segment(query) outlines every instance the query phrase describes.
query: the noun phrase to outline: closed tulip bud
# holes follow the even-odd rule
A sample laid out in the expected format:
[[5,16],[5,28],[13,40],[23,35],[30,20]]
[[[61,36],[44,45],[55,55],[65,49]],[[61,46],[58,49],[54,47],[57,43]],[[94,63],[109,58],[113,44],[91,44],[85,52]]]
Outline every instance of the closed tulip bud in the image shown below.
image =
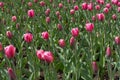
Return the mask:
[[73,46],[75,43],[75,39],[76,38],[72,37],[70,39],[70,46]]
[[71,33],[73,37],[77,37],[79,34],[79,29],[77,28],[72,28]]
[[46,23],[50,23],[51,19],[50,21],[50,17],[46,17]]
[[92,23],[87,23],[85,26],[85,27],[88,32],[92,32],[94,28],[94,24]]
[[42,32],[42,38],[46,40],[50,39],[49,38],[49,33],[47,31],[43,31],[45,32]]
[[0,2],[0,8],[4,7],[4,3],[2,2]]
[[44,60],[48,63],[52,63],[54,59],[52,52],[48,51],[45,51],[44,54]]
[[65,40],[63,39],[61,39],[57,42],[59,42],[59,46],[63,48],[64,46],[65,48],[66,43],[65,45]]
[[45,6],[45,2],[43,1],[41,1],[40,4],[40,6],[43,6],[41,7]]
[[120,13],[120,7],[118,7],[117,11]]
[[120,2],[118,2],[117,6],[120,7]]
[[12,45],[8,45],[10,46],[6,46],[4,49],[5,56],[9,59],[14,57],[16,52],[16,48]]
[[78,5],[75,5],[74,8],[75,11],[79,10],[79,9]]
[[12,16],[12,21],[15,22],[16,22],[17,18],[16,16]]
[[60,14],[58,17],[58,20],[62,20],[62,16]]
[[3,49],[1,41],[0,44],[0,51],[4,50]]
[[56,15],[59,16],[60,14],[60,12],[58,11],[56,11]]
[[115,38],[115,42],[118,46],[120,43],[120,37],[118,36],[116,36]]
[[104,14],[102,13],[98,14],[97,13],[97,18],[99,21],[103,21],[105,18]]
[[71,9],[70,12],[71,15],[74,15],[75,11],[74,9]]
[[44,50],[38,50],[37,49],[36,54],[38,58],[38,59],[43,60],[44,60]]
[[118,4],[118,0],[111,0],[111,3],[117,5]]
[[94,16],[92,16],[92,21],[96,21],[96,17]]
[[109,3],[107,3],[106,6],[106,8],[110,9],[111,8],[111,4]]
[[35,13],[33,9],[29,10],[28,11],[28,15],[31,19],[32,18],[35,16]]
[[28,2],[28,6],[31,7],[32,6],[32,2]]
[[49,16],[50,12],[50,9],[48,9],[45,11],[45,15],[48,16]]
[[63,4],[61,3],[59,3],[59,8],[62,8],[63,6]]
[[96,5],[95,8],[96,10],[100,10],[100,5]]
[[53,0],[49,0],[51,4],[53,1]]
[[13,35],[11,31],[7,31],[6,34],[6,35],[10,40],[13,36]]
[[37,3],[38,1],[39,0],[34,0],[34,3]]
[[104,0],[96,0],[96,2],[98,2],[100,4],[104,4]]
[[103,12],[107,14],[109,11],[109,9],[108,8],[105,8],[104,7]]
[[16,25],[16,29],[19,29],[20,25],[18,22]]
[[96,72],[98,71],[98,67],[96,62],[94,61],[93,60],[92,65],[93,71]]
[[23,36],[25,41],[28,43],[32,42],[33,38],[33,35],[30,33],[25,33]]
[[113,20],[116,20],[117,18],[116,14],[113,14],[112,17]]
[[60,30],[62,30],[62,25],[61,24],[57,24],[57,28]]
[[87,10],[87,5],[89,5],[85,2],[83,3],[82,4],[82,8],[83,10]]
[[91,3],[87,5],[87,9],[90,11],[94,10],[93,9],[93,4]]
[[16,76],[15,73],[12,68],[8,68],[8,70],[7,71],[10,78],[10,80],[16,80]]
[[106,49],[106,56],[109,57],[111,56],[111,49],[112,48],[108,47]]

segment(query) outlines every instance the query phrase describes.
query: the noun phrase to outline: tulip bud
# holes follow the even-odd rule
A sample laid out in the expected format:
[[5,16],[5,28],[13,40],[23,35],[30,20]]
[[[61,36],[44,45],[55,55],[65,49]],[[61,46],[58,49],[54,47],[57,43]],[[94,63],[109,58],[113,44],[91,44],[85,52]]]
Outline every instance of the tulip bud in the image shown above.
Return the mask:
[[87,9],[90,11],[94,10],[93,9],[93,4],[91,3],[87,5]]
[[46,17],[46,23],[50,23],[50,17]]
[[76,11],[79,9],[78,5],[75,5],[74,8],[75,12]]
[[49,38],[49,33],[47,31],[43,31],[45,32],[42,32],[42,38],[46,40],[50,39]]
[[106,8],[110,9],[111,8],[111,4],[109,3],[107,3],[106,6]]
[[16,16],[12,16],[12,20],[14,23],[17,19],[17,17]]
[[102,13],[98,14],[97,13],[97,18],[99,21],[103,21],[105,18],[104,14]]
[[111,3],[117,5],[118,4],[118,0],[111,0]]
[[43,1],[41,1],[40,4],[40,6],[43,6],[41,7],[45,6],[45,2]]
[[93,60],[92,65],[93,71],[96,72],[98,71],[98,67],[96,62],[94,61]]
[[71,31],[71,33],[73,37],[77,37],[79,34],[79,29],[77,28],[73,28]]
[[7,72],[8,70],[8,74],[10,78],[10,80],[16,80],[16,76],[12,68],[8,68]]
[[106,56],[109,57],[111,56],[111,49],[112,48],[108,47],[106,49]]
[[38,58],[38,59],[43,60],[44,60],[44,50],[38,50],[37,49],[36,54]]
[[92,32],[94,28],[94,24],[92,23],[87,23],[85,26],[85,27],[88,32]]
[[96,5],[95,8],[96,10],[100,10],[100,5]]
[[63,6],[63,4],[61,3],[59,3],[59,8],[62,8]]
[[16,48],[12,45],[8,45],[10,46],[6,46],[4,49],[4,52],[7,58],[9,58],[9,59],[14,57],[16,52]]
[[2,2],[0,2],[0,8],[4,7],[4,3]]
[[82,3],[82,8],[83,10],[87,10],[87,5],[89,5],[85,2],[86,3]]
[[33,9],[29,10],[28,11],[28,15],[31,19],[32,18],[36,15],[35,14]]
[[48,51],[45,51],[44,54],[44,60],[48,63],[52,63],[54,59],[52,52]]
[[0,44],[0,51],[4,50],[3,49],[1,41]]
[[74,9],[71,9],[70,12],[71,15],[74,15],[75,11]]
[[75,43],[75,39],[76,38],[72,37],[70,39],[70,46],[73,46]]
[[116,14],[113,14],[112,17],[113,20],[116,20],[117,18]]
[[120,7],[118,7],[117,11],[120,13]]
[[57,27],[59,30],[62,30],[62,25],[60,24],[58,24]]
[[6,34],[6,35],[10,40],[13,36],[13,35],[11,31],[7,31]]
[[116,36],[115,38],[115,42],[118,46],[120,43],[120,37],[118,36]]
[[108,8],[105,8],[104,7],[103,12],[107,14],[109,11],[109,9]]
[[32,2],[28,2],[28,6],[31,7],[32,6]]
[[30,33],[25,33],[23,36],[25,41],[28,43],[32,42],[33,38],[33,35]]
[[65,45],[65,40],[64,39],[60,39],[59,42],[59,46],[63,48],[64,46],[65,48],[66,43]]
[[96,17],[94,16],[92,16],[92,21],[96,21]]
[[49,16],[50,12],[50,9],[47,9],[45,12],[46,16]]
[[56,11],[56,15],[59,16],[60,14],[60,12],[58,11]]

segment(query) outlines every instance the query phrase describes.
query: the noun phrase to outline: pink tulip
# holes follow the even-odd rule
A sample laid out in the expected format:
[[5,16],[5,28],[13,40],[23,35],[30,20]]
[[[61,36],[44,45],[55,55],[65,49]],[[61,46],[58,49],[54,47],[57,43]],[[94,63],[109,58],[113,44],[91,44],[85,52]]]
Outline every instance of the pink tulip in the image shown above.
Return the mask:
[[75,39],[76,38],[72,37],[70,39],[70,46],[73,46],[75,43]]
[[9,58],[9,59],[14,57],[16,52],[16,48],[12,45],[8,45],[10,46],[6,46],[4,49],[4,52],[7,58]]
[[32,18],[36,15],[35,14],[33,9],[29,10],[28,11],[28,15],[31,19]]
[[96,21],[96,16],[92,16],[92,21]]
[[119,3],[118,1],[117,6],[120,7],[120,2]]
[[120,43],[120,37],[118,36],[116,36],[115,38],[115,42],[118,46]]
[[95,8],[96,10],[100,10],[100,5],[96,5]]
[[7,71],[10,78],[10,80],[16,80],[16,76],[15,73],[12,68],[8,68],[8,70]]
[[51,19],[50,21],[50,17],[46,17],[46,23],[50,23]]
[[56,15],[59,16],[60,14],[60,12],[58,11],[56,11]]
[[59,3],[59,8],[62,8],[63,6],[63,4],[61,3]]
[[38,1],[39,0],[34,0],[34,3],[37,3]]
[[72,28],[71,33],[73,37],[77,37],[79,34],[79,29],[77,28]]
[[4,3],[2,2],[0,2],[0,8],[4,7]]
[[31,33],[27,33],[23,35],[25,41],[28,43],[32,42],[33,38],[33,35]]
[[118,7],[117,11],[120,13],[120,7]]
[[47,31],[43,31],[45,32],[42,32],[42,38],[46,40],[50,39],[49,38],[49,33]]
[[32,2],[28,2],[28,6],[31,7],[32,6]]
[[104,14],[102,13],[98,14],[97,13],[97,18],[99,21],[103,21],[105,18]]
[[104,7],[103,12],[107,14],[109,11],[109,9],[108,8],[105,8]]
[[104,0],[96,0],[96,2],[100,4],[104,4]]
[[82,8],[83,10],[87,10],[87,5],[89,5],[85,2],[83,3],[82,4]]
[[116,4],[118,4],[118,0],[111,0],[112,4],[118,5]]
[[111,49],[112,48],[108,47],[106,49],[106,56],[109,57],[111,56]]
[[79,9],[78,5],[75,5],[74,8],[75,11],[79,10]]
[[88,32],[92,32],[94,28],[94,24],[92,23],[86,23],[85,27]]
[[43,1],[42,0],[39,4],[41,5],[39,6],[43,6],[41,7],[45,6],[45,2]]
[[116,20],[117,18],[116,14],[113,14],[112,17],[113,20]]
[[44,54],[44,60],[48,63],[52,63],[54,59],[52,52],[48,51],[45,51]]
[[37,49],[36,54],[38,58],[38,59],[43,60],[44,60],[44,50],[38,50]]
[[92,65],[93,71],[96,72],[98,71],[98,67],[96,62],[94,61],[93,60]]
[[60,24],[58,24],[57,27],[59,30],[62,30],[62,25]]
[[4,50],[3,49],[1,41],[0,44],[0,51]]
[[59,46],[63,48],[64,46],[65,48],[66,43],[65,45],[65,40],[63,39],[61,39],[57,42],[59,42]]
[[111,4],[109,3],[107,3],[106,6],[106,8],[110,9],[111,8]]
[[71,9],[70,12],[71,15],[74,15],[75,11],[74,9]]
[[93,4],[91,3],[87,5],[87,9],[90,11],[94,10],[93,9]]
[[50,12],[50,11],[49,7],[45,12],[45,15],[48,16],[49,16]]
[[17,17],[16,16],[12,16],[12,20],[14,23],[17,19]]
[[11,31],[7,31],[6,34],[6,35],[10,40],[13,36],[13,35]]

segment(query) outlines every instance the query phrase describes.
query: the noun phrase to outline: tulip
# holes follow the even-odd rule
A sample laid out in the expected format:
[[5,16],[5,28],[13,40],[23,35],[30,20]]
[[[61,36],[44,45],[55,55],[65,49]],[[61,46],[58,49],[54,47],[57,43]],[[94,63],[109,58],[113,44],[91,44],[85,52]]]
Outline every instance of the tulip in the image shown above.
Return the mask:
[[96,10],[100,10],[100,5],[96,5],[95,8]]
[[59,30],[62,30],[62,25],[60,24],[58,24],[57,27]]
[[71,9],[70,12],[71,15],[74,15],[75,11],[74,9]]
[[116,20],[117,18],[116,14],[113,14],[112,17],[113,20]]
[[32,6],[32,2],[28,2],[28,6],[31,7]]
[[4,50],[3,49],[1,41],[0,44],[0,51]]
[[94,28],[94,24],[92,23],[87,23],[85,26],[85,27],[88,32],[92,32]]
[[118,36],[116,36],[115,38],[115,42],[118,46],[120,43],[120,37]]
[[79,9],[78,5],[75,5],[74,8],[75,11],[79,10]]
[[111,3],[117,5],[118,4],[118,0],[111,0]]
[[4,3],[2,2],[0,2],[0,8],[4,7]]
[[46,23],[50,23],[50,17],[46,17]]
[[83,3],[82,4],[82,8],[83,10],[87,10],[87,5],[89,5],[85,2]]
[[59,42],[59,46],[63,48],[64,46],[65,48],[66,43],[65,45],[65,40],[63,39],[61,39],[57,42]]
[[105,18],[104,14],[102,13],[98,14],[97,13],[97,18],[99,21],[103,21]]
[[118,7],[117,11],[120,13],[120,7]]
[[8,45],[10,46],[6,46],[4,49],[4,52],[7,58],[9,58],[9,59],[14,57],[16,52],[16,48],[12,45]]
[[44,54],[44,60],[48,63],[52,63],[54,59],[52,52],[48,51],[45,51]]
[[109,3],[107,3],[106,6],[106,8],[110,9],[111,8],[111,4]]
[[45,6],[45,2],[43,1],[42,0],[39,4],[41,5],[39,6],[43,6],[41,7]]
[[91,3],[87,5],[87,9],[90,11],[94,10],[93,9],[93,4]]
[[73,28],[71,31],[71,33],[73,37],[77,37],[79,34],[79,29],[77,28]]
[[37,49],[36,54],[38,58],[38,59],[43,60],[44,60],[44,50],[38,50]]
[[23,36],[25,41],[28,43],[32,42],[33,38],[33,35],[30,33],[25,33]]
[[75,39],[76,38],[72,37],[70,39],[70,46],[73,46],[75,43]]
[[7,71],[10,78],[10,80],[16,80],[16,76],[12,68],[8,68],[8,70]]
[[48,16],[49,16],[50,12],[50,11],[49,7],[45,12],[45,15]]
[[106,56],[109,57],[111,56],[111,49],[112,48],[108,47],[106,49]]
[[104,7],[103,12],[107,14],[109,11],[109,9],[108,8],[105,8]]
[[12,16],[12,20],[14,23],[17,19],[17,17],[16,16]]
[[96,62],[94,61],[93,60],[92,65],[93,71],[96,72],[98,71],[98,67]]
[[50,39],[49,38],[49,33],[47,31],[43,31],[45,32],[42,32],[42,38],[46,40]]
[[32,18],[36,15],[35,14],[33,9],[29,10],[28,11],[28,15],[31,19]]
[[61,3],[59,3],[59,8],[62,8],[63,6],[63,4]]
[[6,34],[6,35],[10,40],[13,36],[13,35],[11,31],[7,31]]

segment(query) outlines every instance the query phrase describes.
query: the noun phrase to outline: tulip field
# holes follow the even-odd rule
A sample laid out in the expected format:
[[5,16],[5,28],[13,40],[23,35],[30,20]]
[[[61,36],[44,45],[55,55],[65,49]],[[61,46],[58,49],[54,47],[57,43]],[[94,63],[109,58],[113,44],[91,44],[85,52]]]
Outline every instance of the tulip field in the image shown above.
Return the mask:
[[120,0],[0,0],[0,80],[120,80]]

